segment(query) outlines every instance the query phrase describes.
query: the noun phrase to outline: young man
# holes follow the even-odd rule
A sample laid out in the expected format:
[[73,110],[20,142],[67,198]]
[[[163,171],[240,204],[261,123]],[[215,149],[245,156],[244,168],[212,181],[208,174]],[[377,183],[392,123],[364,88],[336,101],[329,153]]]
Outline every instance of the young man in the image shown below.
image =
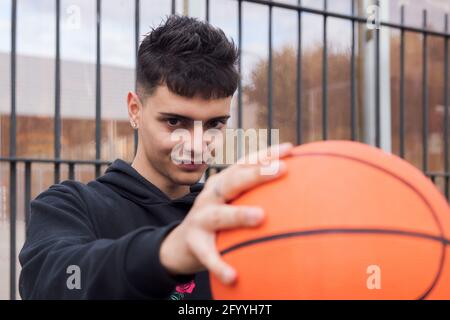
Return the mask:
[[[185,157],[174,161],[172,154],[175,143],[172,134],[177,129],[185,129],[193,136],[194,121],[201,121],[203,130],[212,129],[223,130],[230,113],[231,98],[237,87],[239,76],[236,69],[237,50],[222,31],[206,23],[187,17],[171,16],[143,40],[138,52],[137,93],[129,92],[127,100],[131,126],[137,130],[139,141],[136,155],[131,165],[120,159],[114,161],[102,176],[86,184],[74,181],[66,181],[52,186],[31,202],[31,213],[26,242],[19,256],[22,267],[20,278],[20,293],[23,299],[152,299],[211,298],[208,271],[228,285],[236,280],[236,271],[222,260],[215,246],[215,233],[220,229],[257,226],[263,220],[263,213],[260,209],[227,205],[227,202],[246,190],[280,176],[285,170],[283,164],[277,163],[278,172],[270,175],[261,174],[261,164],[246,164],[234,165],[209,179],[204,187],[198,182],[206,169],[206,163],[195,164],[193,159],[204,151],[208,144],[201,136],[199,143],[183,144]],[[279,148],[279,156],[289,153],[290,145],[285,145]]]

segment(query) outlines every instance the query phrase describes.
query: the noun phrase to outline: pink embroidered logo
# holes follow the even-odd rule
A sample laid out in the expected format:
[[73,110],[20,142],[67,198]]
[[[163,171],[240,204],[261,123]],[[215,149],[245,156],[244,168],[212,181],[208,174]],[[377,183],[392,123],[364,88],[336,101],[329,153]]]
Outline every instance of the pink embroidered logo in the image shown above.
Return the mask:
[[189,282],[184,284],[180,284],[176,286],[176,292],[183,293],[192,293],[193,289],[195,288],[195,284],[194,280],[192,280]]

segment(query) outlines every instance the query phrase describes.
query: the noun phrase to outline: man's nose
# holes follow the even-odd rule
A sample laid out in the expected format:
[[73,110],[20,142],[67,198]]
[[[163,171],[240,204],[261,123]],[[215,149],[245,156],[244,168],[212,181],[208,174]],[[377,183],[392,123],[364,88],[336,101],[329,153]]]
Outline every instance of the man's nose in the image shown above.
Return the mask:
[[201,158],[208,145],[206,140],[204,139],[203,134],[203,132],[201,136],[198,136],[194,135],[191,141],[192,141],[191,150],[191,157],[196,159],[200,157]]

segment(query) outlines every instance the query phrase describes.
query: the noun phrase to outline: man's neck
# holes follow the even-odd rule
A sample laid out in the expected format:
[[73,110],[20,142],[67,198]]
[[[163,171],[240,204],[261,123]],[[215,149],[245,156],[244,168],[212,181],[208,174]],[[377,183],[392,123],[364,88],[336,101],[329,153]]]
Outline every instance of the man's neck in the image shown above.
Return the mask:
[[189,186],[175,184],[171,182],[165,177],[152,167],[144,157],[140,156],[138,151],[131,165],[138,173],[150,182],[157,187],[171,199],[175,199],[184,196],[190,192]]

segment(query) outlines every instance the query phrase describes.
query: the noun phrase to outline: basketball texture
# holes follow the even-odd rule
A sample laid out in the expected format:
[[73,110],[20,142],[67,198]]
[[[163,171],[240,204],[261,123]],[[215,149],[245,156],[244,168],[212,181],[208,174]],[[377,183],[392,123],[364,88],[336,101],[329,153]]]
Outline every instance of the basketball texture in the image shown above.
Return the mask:
[[262,225],[256,228],[246,228],[218,232],[217,247],[226,261],[236,268],[238,275],[237,281],[231,286],[225,286],[215,277],[211,275],[211,287],[214,299],[450,299],[450,209],[446,200],[429,179],[413,166],[398,157],[361,143],[345,141],[329,141],[308,144],[294,148],[292,156],[285,158],[288,169],[287,174],[281,178],[253,189],[240,196],[231,204],[259,206],[265,210],[266,217]]

